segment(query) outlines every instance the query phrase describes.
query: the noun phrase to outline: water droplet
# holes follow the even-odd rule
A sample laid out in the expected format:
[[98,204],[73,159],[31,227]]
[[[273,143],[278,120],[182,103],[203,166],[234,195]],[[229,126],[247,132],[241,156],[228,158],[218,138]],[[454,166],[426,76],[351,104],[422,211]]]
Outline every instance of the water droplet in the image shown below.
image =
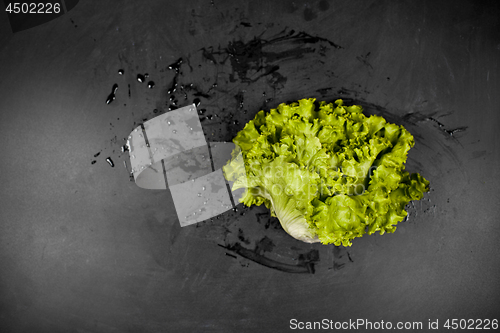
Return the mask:
[[154,88],[155,84],[153,81],[149,81],[148,84],[148,88],[150,89]]
[[119,75],[123,75],[124,74],[124,70],[123,69],[119,69],[118,72]]
[[145,78],[148,78],[149,76],[148,72],[147,74],[146,72],[144,75]]
[[117,91],[118,85],[116,84],[114,84],[112,90],[111,94],[108,95],[106,102],[106,104],[110,104],[111,102],[115,100],[116,96],[115,95],[116,89]]
[[168,89],[167,93],[170,94],[171,94],[176,91],[176,88],[178,84],[177,81],[178,76],[177,73],[174,77],[171,87]]
[[154,109],[153,112],[153,113],[157,114],[155,113],[158,113],[158,109]]
[[168,66],[168,69],[173,70],[171,69],[175,70],[176,73],[179,73],[180,67],[183,61],[182,58],[179,58],[176,62]]
[[190,128],[191,132],[193,129],[191,126]]
[[172,133],[176,134],[177,132],[177,130],[173,130]]
[[203,185],[202,190],[206,190],[206,187],[204,186]]
[[200,193],[198,193],[197,196],[200,197],[203,195]]
[[169,121],[167,121],[167,124],[170,125],[172,123]]
[[233,211],[236,212],[239,210],[235,207],[234,209],[233,207]]
[[114,163],[110,157],[109,156],[106,160],[111,167],[114,167]]
[[129,134],[128,139],[132,139],[132,135],[131,137]]
[[194,106],[199,106],[201,102],[199,98],[195,98],[193,101],[193,103],[196,105]]
[[234,120],[236,121],[232,121],[234,122],[232,123],[236,125],[239,124],[238,120]]
[[141,83],[145,81],[145,79],[144,75],[140,74],[137,74],[137,78],[138,82],[142,82]]
[[193,215],[196,215],[196,212],[193,212]]
[[134,132],[137,132],[138,131],[137,127],[135,130],[134,128]]
[[203,204],[206,205],[207,203],[207,201],[204,201]]

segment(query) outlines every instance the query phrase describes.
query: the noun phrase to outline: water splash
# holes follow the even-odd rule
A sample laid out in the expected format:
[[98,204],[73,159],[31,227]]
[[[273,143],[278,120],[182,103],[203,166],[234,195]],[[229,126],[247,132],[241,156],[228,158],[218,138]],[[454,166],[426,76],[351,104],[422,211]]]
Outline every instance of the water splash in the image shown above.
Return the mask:
[[110,157],[109,156],[106,160],[111,167],[114,167],[114,163]]
[[106,102],[106,104],[110,104],[111,102],[115,100],[116,97],[115,94],[118,88],[118,85],[115,83],[112,88],[112,91],[110,95],[108,95]]

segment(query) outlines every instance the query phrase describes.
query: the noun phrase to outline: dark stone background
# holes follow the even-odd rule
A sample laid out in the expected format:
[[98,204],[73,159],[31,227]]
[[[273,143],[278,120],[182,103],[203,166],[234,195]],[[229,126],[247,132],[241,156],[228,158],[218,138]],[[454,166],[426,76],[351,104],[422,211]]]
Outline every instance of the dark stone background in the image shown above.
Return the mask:
[[[499,204],[500,8],[499,1],[261,1],[198,0],[192,1],[80,1],[70,12],[40,26],[13,34],[6,14],[0,14],[0,134],[2,142],[0,216],[0,332],[287,332],[291,318],[303,321],[322,320],[423,321],[439,319],[440,326],[449,318],[500,319]],[[416,146],[410,151],[407,170],[420,173],[430,181],[432,189],[423,200],[408,206],[409,217],[394,234],[369,236],[355,240],[352,248],[304,244],[290,238],[263,207],[242,208],[193,226],[181,228],[169,192],[143,190],[130,181],[123,163],[129,157],[120,150],[130,131],[145,120],[199,98],[202,124],[208,141],[229,141],[257,111],[307,97],[330,101],[340,97],[363,106],[367,113],[378,114],[406,127],[416,138]],[[151,89],[136,80],[136,75],[148,73],[155,86]],[[105,104],[114,84],[118,85],[115,101]],[[182,59],[178,74],[168,66]],[[292,267],[292,274],[274,268]],[[176,78],[177,91],[168,94]]]

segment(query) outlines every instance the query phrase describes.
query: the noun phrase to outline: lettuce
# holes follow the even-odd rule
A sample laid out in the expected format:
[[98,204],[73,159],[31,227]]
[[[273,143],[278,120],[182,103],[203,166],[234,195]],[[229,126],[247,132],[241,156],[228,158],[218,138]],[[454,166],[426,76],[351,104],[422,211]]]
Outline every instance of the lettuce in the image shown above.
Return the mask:
[[306,242],[351,246],[354,238],[377,232],[381,234],[394,232],[397,224],[403,220],[407,214],[405,207],[411,200],[420,200],[429,189],[429,182],[417,173],[409,174],[404,167],[409,149],[414,146],[413,136],[402,126],[388,123],[380,116],[364,116],[362,107],[357,105],[346,106],[340,99],[332,103],[321,102],[315,105],[315,99],[303,99],[288,105],[284,103],[267,113],[260,111],[236,136],[233,141],[241,151],[244,163],[238,163],[234,160],[228,162],[223,168],[225,177],[233,183],[233,190],[244,188],[245,192],[240,201],[248,206],[264,204],[279,221],[286,232],[297,239]]

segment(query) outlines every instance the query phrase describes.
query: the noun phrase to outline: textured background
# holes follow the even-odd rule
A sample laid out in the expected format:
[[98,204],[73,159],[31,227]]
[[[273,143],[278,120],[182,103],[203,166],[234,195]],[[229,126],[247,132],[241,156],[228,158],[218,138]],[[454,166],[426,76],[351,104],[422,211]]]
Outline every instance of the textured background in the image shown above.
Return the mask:
[[[287,332],[291,318],[303,321],[323,320],[423,321],[439,319],[441,326],[447,318],[500,318],[499,202],[500,48],[500,5],[498,1],[244,1],[215,0],[175,1],[93,1],[80,1],[70,12],[42,25],[13,34],[6,13],[0,14],[0,134],[2,142],[0,212],[0,332]],[[200,100],[202,125],[208,141],[229,141],[258,110],[307,97],[330,101],[342,97],[362,105],[368,113],[380,114],[405,127],[415,136],[416,146],[410,151],[407,169],[430,179],[432,189],[423,200],[408,207],[409,217],[394,234],[362,237],[348,249],[299,243],[289,237],[263,207],[239,208],[208,221],[181,229],[169,191],[145,191],[131,182],[123,163],[129,157],[120,150],[126,136],[138,124],[172,108]],[[152,90],[135,78],[145,72],[156,85]],[[105,104],[114,84],[119,85],[114,102]],[[182,57],[178,75],[167,67]],[[179,85],[176,93],[168,94],[175,77]],[[267,266],[293,267],[294,274]],[[242,249],[237,253],[226,248],[237,244]],[[109,156],[115,162],[113,168],[105,161]]]

